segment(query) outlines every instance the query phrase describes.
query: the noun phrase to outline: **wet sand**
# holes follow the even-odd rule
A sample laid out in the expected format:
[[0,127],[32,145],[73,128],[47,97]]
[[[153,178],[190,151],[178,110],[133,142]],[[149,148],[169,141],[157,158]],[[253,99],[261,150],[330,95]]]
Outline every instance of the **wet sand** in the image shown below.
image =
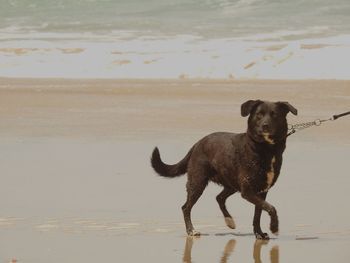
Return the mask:
[[[275,187],[269,192],[268,201],[276,206],[280,220],[280,235],[268,242],[256,242],[250,227],[254,208],[237,194],[227,200],[227,205],[236,221],[237,229],[233,231],[226,227],[215,199],[221,188],[211,183],[193,210],[194,226],[205,235],[197,239],[186,238],[180,206],[184,203],[186,177],[166,180],[156,176],[149,166],[149,156],[154,146],[159,146],[164,162],[173,163],[181,159],[193,143],[208,133],[216,131],[245,131],[247,121],[239,115],[240,104],[246,100],[256,98],[288,101],[299,110],[299,116],[289,116],[290,123],[309,121],[319,118],[327,118],[334,114],[348,111],[350,104],[350,81],[253,81],[161,80],[157,81],[129,80],[74,80],[0,79],[0,158],[1,162],[0,225],[1,262],[9,262],[13,259],[23,262],[92,262],[105,261],[130,262],[349,262],[350,230],[348,158],[350,152],[350,119],[347,117],[299,132],[289,138],[281,175]],[[263,213],[262,229],[268,231],[268,217]]]

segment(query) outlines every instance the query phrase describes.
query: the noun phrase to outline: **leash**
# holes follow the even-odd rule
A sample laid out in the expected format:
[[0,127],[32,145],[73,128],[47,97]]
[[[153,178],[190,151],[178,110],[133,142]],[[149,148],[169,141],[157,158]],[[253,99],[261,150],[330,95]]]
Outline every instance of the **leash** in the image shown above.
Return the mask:
[[350,115],[350,111],[347,112],[335,115],[328,119],[319,119],[313,120],[315,121],[301,123],[297,124],[289,125],[288,130],[289,131],[287,135],[287,137],[297,132],[298,131],[314,126],[319,126],[323,123],[328,121],[332,121],[336,120],[341,117],[343,117],[347,115]]

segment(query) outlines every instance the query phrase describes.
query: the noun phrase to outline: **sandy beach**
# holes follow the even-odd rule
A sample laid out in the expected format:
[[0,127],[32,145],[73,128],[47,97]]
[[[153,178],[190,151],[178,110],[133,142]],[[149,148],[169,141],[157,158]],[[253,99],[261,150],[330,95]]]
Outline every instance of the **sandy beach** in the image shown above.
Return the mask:
[[[350,110],[350,81],[279,81],[257,80],[252,81],[218,80],[84,80],[0,78],[0,158],[1,162],[0,225],[1,262],[78,262],[317,262],[349,262],[350,230],[348,158],[350,154],[350,118],[346,117],[301,131],[288,139],[281,176],[267,198],[278,209],[280,221],[280,235],[267,242],[255,241],[252,231],[253,206],[245,201],[237,194],[228,199],[227,205],[237,224],[237,229],[233,231],[226,227],[215,199],[221,188],[211,183],[193,210],[193,223],[204,235],[197,239],[186,238],[181,209],[185,199],[185,177],[168,180],[156,176],[148,162],[153,147],[158,146],[165,162],[174,163],[180,160],[197,140],[214,131],[242,132],[246,130],[246,119],[240,116],[240,105],[248,99],[258,99],[288,101],[299,110],[299,116],[287,116],[290,124],[329,118],[335,114]],[[267,215],[263,213],[262,228],[267,232],[269,223]]]

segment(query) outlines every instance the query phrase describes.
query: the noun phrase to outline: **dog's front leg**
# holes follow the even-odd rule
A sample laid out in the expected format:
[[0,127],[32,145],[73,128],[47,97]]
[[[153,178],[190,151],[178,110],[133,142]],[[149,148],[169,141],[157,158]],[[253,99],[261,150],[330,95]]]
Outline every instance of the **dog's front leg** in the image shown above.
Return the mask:
[[[243,187],[242,190],[241,194],[243,198],[252,203],[257,207],[256,210],[258,212],[256,216],[258,218],[259,216],[259,222],[260,220],[259,209],[262,210],[267,211],[270,216],[271,221],[270,222],[270,228],[271,232],[277,235],[278,233],[278,218],[276,209],[270,204],[263,199],[260,195],[250,190],[249,186],[247,187]],[[261,215],[261,210],[260,213]],[[262,233],[261,229],[260,230]]]
[[[263,233],[261,229],[260,222],[260,221],[262,210],[259,206],[255,205],[255,210],[254,214],[253,225],[254,233],[257,239],[261,239],[265,240],[269,239],[269,235],[267,233]],[[266,199],[267,192],[262,192],[264,193],[260,193],[259,196],[260,197],[264,200]]]

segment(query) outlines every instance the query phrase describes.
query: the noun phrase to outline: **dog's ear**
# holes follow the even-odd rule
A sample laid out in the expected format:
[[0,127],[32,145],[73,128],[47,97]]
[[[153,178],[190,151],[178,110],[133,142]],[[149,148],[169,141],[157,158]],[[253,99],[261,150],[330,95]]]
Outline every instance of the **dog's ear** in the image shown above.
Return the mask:
[[255,107],[261,103],[263,102],[260,100],[249,100],[247,101],[241,105],[241,116],[244,117],[248,116],[252,111],[254,107]]
[[297,115],[298,112],[297,109],[287,102],[278,102],[279,105],[285,110],[286,110],[287,113],[290,112],[295,115]]

